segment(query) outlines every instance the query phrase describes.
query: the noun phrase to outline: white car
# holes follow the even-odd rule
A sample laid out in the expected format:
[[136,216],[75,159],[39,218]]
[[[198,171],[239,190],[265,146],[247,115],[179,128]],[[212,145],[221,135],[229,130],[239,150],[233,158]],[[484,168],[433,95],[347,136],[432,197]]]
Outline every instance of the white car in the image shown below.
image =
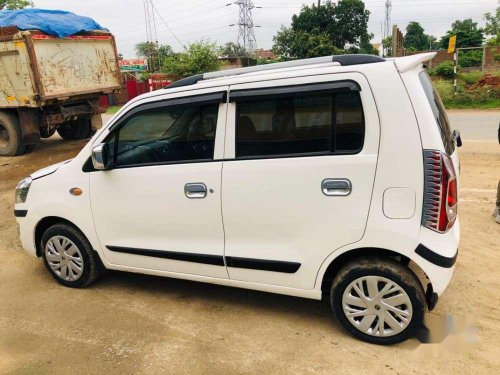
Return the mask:
[[178,81],[168,88],[143,95],[126,104],[92,139],[74,159],[43,169],[18,183],[15,208],[23,247],[33,256],[42,258],[50,273],[59,283],[71,287],[86,287],[104,270],[108,269],[179,278],[315,299],[328,299],[338,320],[352,335],[372,343],[392,344],[409,338],[421,323],[425,310],[432,310],[452,277],[459,241],[457,211],[459,162],[456,150],[461,141],[458,133],[452,133],[443,105],[425,70],[424,64],[435,55],[431,53],[387,60],[375,56],[349,55],[326,57],[203,74]]

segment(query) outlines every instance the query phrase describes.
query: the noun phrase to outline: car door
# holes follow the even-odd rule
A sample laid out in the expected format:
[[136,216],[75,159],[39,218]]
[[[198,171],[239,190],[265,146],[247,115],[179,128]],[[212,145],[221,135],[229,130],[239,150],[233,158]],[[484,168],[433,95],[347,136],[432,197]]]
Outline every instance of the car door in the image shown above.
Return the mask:
[[110,143],[110,156],[114,163],[112,170],[90,172],[91,200],[94,221],[102,251],[107,261],[117,266],[226,278],[227,274],[223,260],[224,238],[221,213],[221,179],[222,161],[218,161],[223,152],[224,127],[227,107],[225,100],[227,87],[200,95],[192,96],[182,93],[167,99],[141,105],[131,110],[113,125],[103,141]]
[[367,220],[377,162],[379,135],[379,122],[375,104],[368,83],[362,74],[344,73],[230,86],[230,104],[226,129],[226,147],[222,178],[222,209],[226,239],[225,255],[230,279],[305,289],[313,289],[318,270],[327,256],[342,246],[359,241],[363,236]]

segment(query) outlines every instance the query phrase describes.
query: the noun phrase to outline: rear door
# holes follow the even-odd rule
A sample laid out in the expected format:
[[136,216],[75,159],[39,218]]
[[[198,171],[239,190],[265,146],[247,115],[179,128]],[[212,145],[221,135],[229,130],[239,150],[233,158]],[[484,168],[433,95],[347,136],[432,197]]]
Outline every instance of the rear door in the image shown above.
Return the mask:
[[379,139],[379,123],[374,101],[366,79],[360,74],[350,73],[272,81],[231,86],[226,132],[225,155],[222,176],[222,206],[225,234],[225,257],[230,279],[307,289],[312,289],[319,269],[325,258],[339,247],[361,240],[365,229],[374,181]]

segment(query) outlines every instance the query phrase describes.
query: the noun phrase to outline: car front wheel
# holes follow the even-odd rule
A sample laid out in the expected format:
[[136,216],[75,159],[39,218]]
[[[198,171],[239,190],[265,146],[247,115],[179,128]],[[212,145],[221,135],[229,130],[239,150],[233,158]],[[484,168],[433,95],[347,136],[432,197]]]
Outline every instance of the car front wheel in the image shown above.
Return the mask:
[[90,244],[83,234],[75,228],[67,224],[56,224],[47,229],[43,235],[41,241],[42,256],[46,267],[54,278],[60,283],[68,287],[79,288],[85,287],[92,283],[98,277],[99,273],[100,265],[97,253],[92,248]]
[[332,284],[330,299],[333,311],[340,322],[353,336],[368,342],[378,344],[393,344],[401,342],[411,337],[422,323],[425,307],[425,295],[420,282],[410,269],[391,259],[367,258],[357,260],[347,264],[339,271]]

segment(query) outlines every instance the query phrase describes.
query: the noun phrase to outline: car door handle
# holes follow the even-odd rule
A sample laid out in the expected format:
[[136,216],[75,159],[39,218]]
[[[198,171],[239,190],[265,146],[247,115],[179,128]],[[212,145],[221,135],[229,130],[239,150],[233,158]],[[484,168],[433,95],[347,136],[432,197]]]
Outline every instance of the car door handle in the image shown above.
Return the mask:
[[207,188],[205,184],[203,183],[187,183],[184,188],[184,191],[187,198],[194,199],[201,199],[206,197],[207,195]]
[[350,180],[342,178],[340,179],[327,179],[323,180],[321,185],[323,194],[327,196],[347,196],[351,193],[352,189],[352,185]]

